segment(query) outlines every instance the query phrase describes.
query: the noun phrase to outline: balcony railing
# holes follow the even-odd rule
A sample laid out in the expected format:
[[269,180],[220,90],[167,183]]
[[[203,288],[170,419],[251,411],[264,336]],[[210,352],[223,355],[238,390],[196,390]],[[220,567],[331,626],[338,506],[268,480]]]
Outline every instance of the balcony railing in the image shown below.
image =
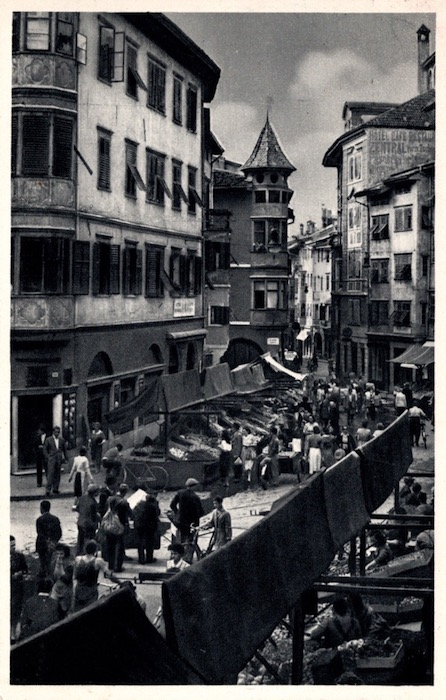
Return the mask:
[[75,190],[74,181],[66,179],[43,177],[39,178],[15,177],[12,180],[12,191],[11,198],[12,206],[36,208],[45,207],[59,207],[62,209],[74,209],[75,203]]

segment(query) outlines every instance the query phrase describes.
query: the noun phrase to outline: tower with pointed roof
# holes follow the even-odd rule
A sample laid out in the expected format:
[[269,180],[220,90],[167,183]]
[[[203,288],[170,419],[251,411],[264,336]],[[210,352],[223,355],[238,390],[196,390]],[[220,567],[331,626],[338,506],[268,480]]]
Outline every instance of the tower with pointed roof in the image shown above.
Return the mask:
[[288,183],[288,178],[296,169],[285,154],[268,115],[251,154],[238,172],[216,172],[214,195],[219,201],[219,207],[225,207],[233,212],[231,223],[231,300],[230,347],[226,358],[233,367],[269,350],[278,359],[283,359],[283,350],[290,344],[285,340],[291,320],[288,306],[289,258],[287,249],[288,223],[293,215],[289,205],[293,192]]

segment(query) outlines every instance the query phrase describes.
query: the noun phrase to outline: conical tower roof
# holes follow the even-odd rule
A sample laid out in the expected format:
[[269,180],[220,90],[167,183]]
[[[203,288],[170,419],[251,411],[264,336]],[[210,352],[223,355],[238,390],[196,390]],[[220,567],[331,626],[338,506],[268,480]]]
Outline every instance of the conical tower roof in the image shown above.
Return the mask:
[[258,138],[257,142],[251,155],[241,169],[243,171],[248,171],[252,169],[274,169],[283,170],[290,173],[296,170],[284,153],[277,136],[271,124],[267,114],[266,122]]

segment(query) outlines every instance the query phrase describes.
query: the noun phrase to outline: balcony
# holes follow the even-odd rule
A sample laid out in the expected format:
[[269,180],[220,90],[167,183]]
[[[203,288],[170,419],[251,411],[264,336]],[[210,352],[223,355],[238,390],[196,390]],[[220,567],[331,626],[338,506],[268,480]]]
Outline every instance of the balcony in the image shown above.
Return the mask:
[[14,330],[60,330],[70,328],[74,326],[74,298],[70,296],[44,296],[38,297],[35,296],[31,297],[16,297],[11,300],[11,328]]
[[288,315],[289,313],[287,309],[259,309],[257,310],[251,310],[250,317],[250,322],[252,326],[284,327],[288,325]]

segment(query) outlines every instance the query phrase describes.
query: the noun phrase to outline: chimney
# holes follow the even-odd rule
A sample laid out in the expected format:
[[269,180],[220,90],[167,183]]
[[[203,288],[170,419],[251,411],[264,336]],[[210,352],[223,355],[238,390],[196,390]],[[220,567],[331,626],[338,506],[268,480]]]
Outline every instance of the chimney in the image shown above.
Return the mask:
[[300,235],[303,236],[304,234],[304,224],[302,223],[299,225],[300,229]]
[[425,92],[427,88],[426,72],[423,68],[424,61],[426,61],[430,54],[429,39],[430,31],[424,24],[417,30],[418,44],[418,93],[421,94]]

